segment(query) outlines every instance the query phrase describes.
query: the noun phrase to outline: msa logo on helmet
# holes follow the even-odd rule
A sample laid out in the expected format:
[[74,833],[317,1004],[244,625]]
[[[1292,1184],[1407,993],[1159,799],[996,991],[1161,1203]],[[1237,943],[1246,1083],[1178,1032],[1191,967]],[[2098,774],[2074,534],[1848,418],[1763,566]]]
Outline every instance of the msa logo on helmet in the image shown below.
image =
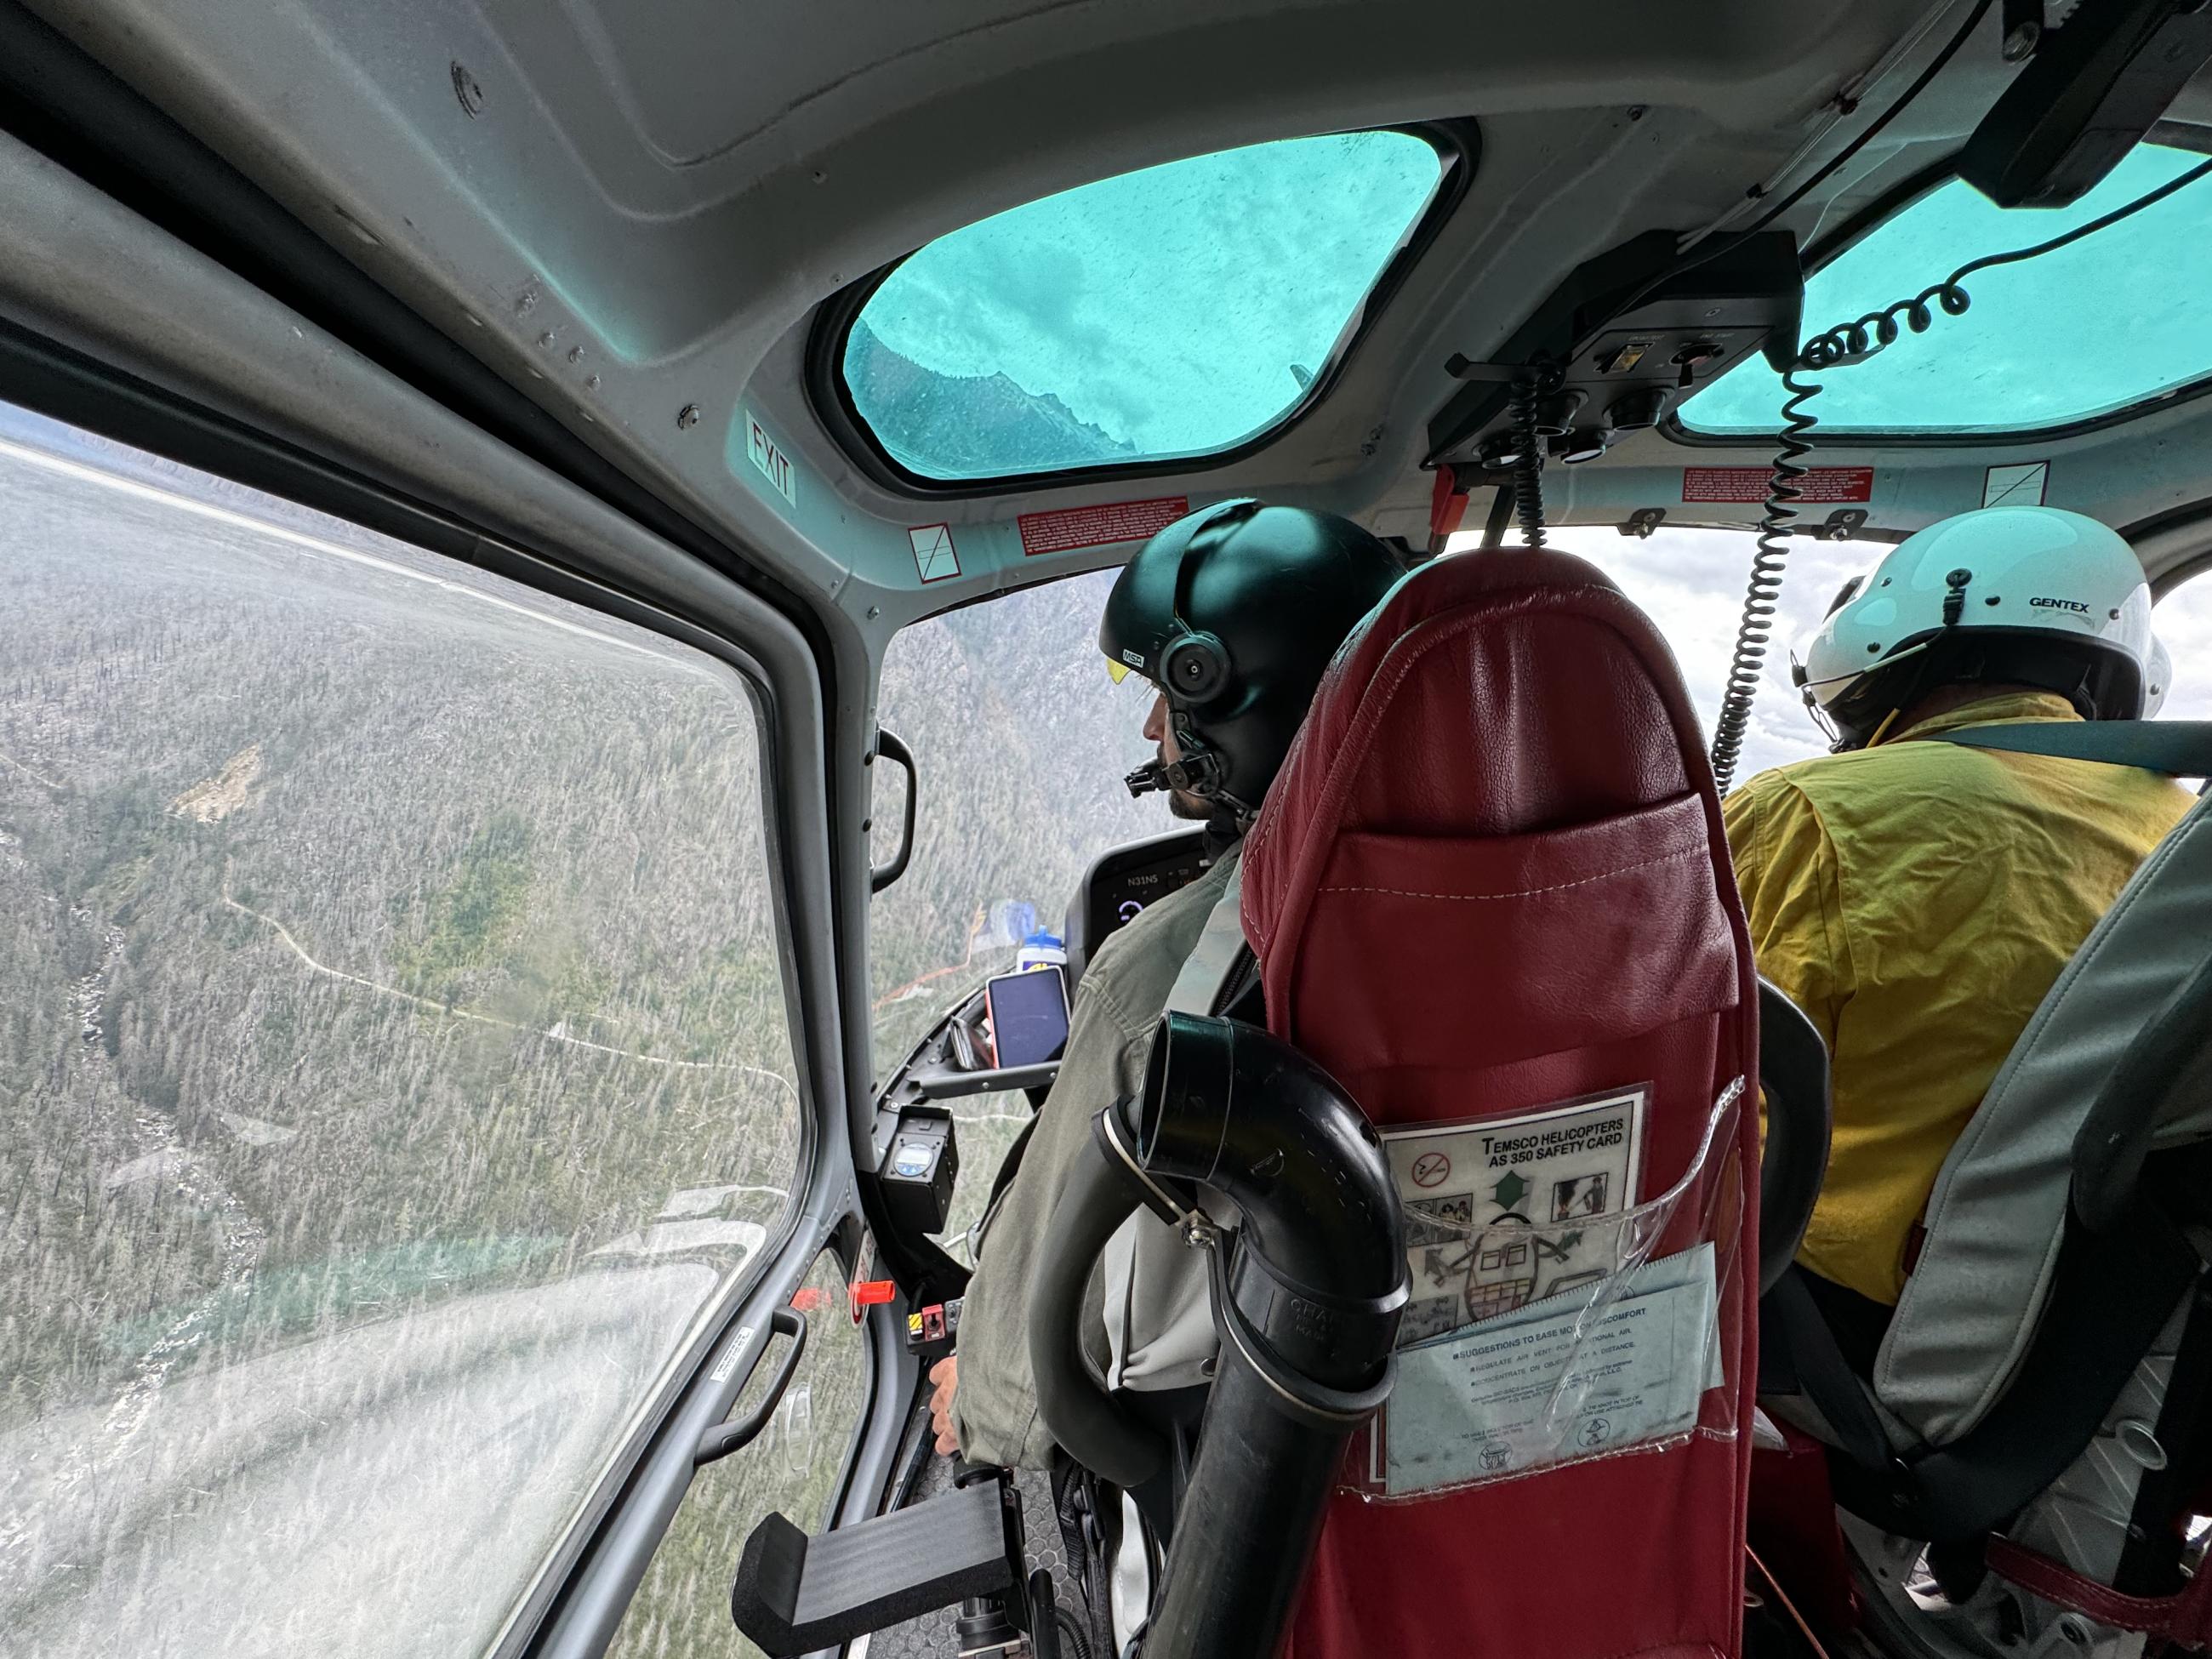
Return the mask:
[[2068,599],[2051,597],[2032,597],[2028,602],[2032,608],[2062,611],[2085,615],[2089,614],[2090,607],[2086,604]]

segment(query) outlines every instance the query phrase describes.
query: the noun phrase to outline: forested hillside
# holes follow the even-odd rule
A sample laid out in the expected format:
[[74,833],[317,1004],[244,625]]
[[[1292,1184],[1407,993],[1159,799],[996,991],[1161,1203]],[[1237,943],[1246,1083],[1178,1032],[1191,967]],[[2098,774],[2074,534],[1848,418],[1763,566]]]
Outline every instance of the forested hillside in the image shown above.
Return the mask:
[[[1096,643],[1098,614],[1115,574],[1109,571],[1048,582],[913,625],[895,637],[886,655],[879,705],[880,722],[906,740],[917,759],[921,792],[915,854],[907,875],[871,904],[871,974],[875,1065],[883,1080],[955,1001],[1013,965],[1016,941],[998,922],[1024,906],[1041,927],[1057,933],[1078,881],[1091,860],[1108,848],[1176,827],[1160,795],[1132,799],[1121,778],[1152,752],[1140,732],[1152,693],[1140,678],[1114,685]],[[975,1097],[956,1103],[961,1169],[945,1243],[964,1260],[961,1236],[978,1215],[1000,1160],[1030,1115],[1026,1098],[1018,1094]],[[895,842],[902,780],[893,768],[878,767],[877,858],[887,858]]]
[[[7,619],[0,626],[0,788],[8,837],[0,884],[0,1148],[33,1181],[0,1194],[21,1273],[0,1282],[11,1349],[6,1412],[92,1385],[131,1359],[112,1316],[184,1305],[234,1270],[433,1237],[507,1240],[501,1259],[586,1249],[650,1218],[672,1188],[786,1178],[796,1160],[789,1053],[765,890],[751,708],[732,682],[574,627],[558,629],[447,586],[252,544],[87,485],[10,493]],[[211,1227],[167,1200],[167,1176],[191,1170],[222,1220]],[[129,1225],[117,1224],[117,1194],[137,1191]]]
[[[1075,885],[1090,860],[1107,848],[1176,827],[1161,796],[1131,799],[1121,779],[1153,750],[1140,732],[1152,694],[1140,678],[1113,685],[1096,641],[1098,617],[1114,572],[1055,580],[941,616],[901,632],[887,652],[879,708],[881,723],[908,742],[921,771],[921,805],[913,867],[871,907],[877,1066],[893,1066],[932,1024],[951,996],[1012,965],[1012,945],[990,930],[991,911],[1006,902],[1030,904],[1041,925],[1057,933]],[[886,767],[877,805],[878,857],[887,856],[896,817],[898,774]]]
[[[352,1477],[429,1522],[463,1470],[439,1464],[495,1431],[531,1473],[501,1499],[525,1569],[566,1517],[692,1316],[781,1216],[802,1143],[767,882],[755,714],[742,686],[702,658],[375,537],[202,487],[189,504],[152,487],[163,469],[107,455],[119,483],[77,464],[94,446],[32,423],[33,443],[0,447],[0,1628],[42,1632],[40,1651],[94,1650],[71,1621],[107,1596],[144,1596],[163,1565],[227,1535],[283,1437],[217,1448],[274,1399],[330,1425],[403,1413]],[[546,1401],[517,1394],[489,1417],[473,1382],[536,1353]],[[521,1580],[495,1571],[481,1590],[494,1621]],[[298,1540],[286,1570],[313,1577]]]

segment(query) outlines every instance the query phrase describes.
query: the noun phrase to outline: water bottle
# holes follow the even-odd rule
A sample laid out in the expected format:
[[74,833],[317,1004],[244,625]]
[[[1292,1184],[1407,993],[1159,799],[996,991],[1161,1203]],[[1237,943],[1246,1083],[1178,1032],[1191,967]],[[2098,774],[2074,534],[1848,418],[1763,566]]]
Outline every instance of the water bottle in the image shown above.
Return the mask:
[[1067,959],[1064,940],[1039,927],[1023,939],[1018,950],[1016,960],[1016,971],[1025,972],[1054,966],[1065,967]]

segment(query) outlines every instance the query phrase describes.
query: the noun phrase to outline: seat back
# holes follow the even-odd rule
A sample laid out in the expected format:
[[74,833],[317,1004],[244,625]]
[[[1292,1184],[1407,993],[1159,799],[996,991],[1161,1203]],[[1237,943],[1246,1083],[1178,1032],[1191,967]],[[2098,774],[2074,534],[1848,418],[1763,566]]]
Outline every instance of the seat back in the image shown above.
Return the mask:
[[1339,654],[1246,847],[1243,921],[1261,963],[1269,1025],[1331,1071],[1382,1129],[1407,1200],[1414,1291],[1387,1415],[1348,1464],[1328,1516],[1287,1650],[1297,1657],[1543,1652],[1560,1659],[1737,1651],[1753,1356],[1757,1125],[1743,1083],[1756,1073],[1756,1004],[1750,952],[1699,734],[1670,655],[1648,622],[1594,567],[1557,552],[1516,550],[1450,556],[1408,577]]
[[[2199,1493],[2207,1424],[2198,1421],[2211,1389],[2201,1268],[2181,1230],[2205,1223],[2203,1152],[2212,1133],[2212,1021],[2200,1007],[2212,945],[2212,800],[2202,801],[2154,852],[2059,975],[1944,1164],[1927,1206],[1924,1242],[1876,1361],[1873,1392],[1907,1455],[1990,1467],[2008,1450],[1998,1440],[2040,1437],[2069,1464],[2005,1528],[2012,1540],[2098,1583],[2154,1596],[2175,1587],[2176,1523]],[[2156,1273],[2095,1271],[2098,1253],[2141,1233]],[[2020,1402],[2039,1395],[2075,1402],[2077,1421],[2058,1428],[2028,1421]],[[2101,1362],[2098,1384],[2056,1371],[2085,1354]],[[2148,1152],[2147,1172],[2126,1161]]]

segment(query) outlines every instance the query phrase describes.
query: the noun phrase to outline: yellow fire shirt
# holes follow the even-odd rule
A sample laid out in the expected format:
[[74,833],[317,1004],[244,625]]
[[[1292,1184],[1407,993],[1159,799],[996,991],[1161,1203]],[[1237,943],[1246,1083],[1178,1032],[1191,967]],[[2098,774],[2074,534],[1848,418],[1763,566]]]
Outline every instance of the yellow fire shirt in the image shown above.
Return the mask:
[[1724,802],[1724,817],[1759,969],[1808,1013],[1832,1053],[1835,1131],[1826,1182],[1797,1259],[1814,1273],[1887,1305],[1898,1302],[1905,1279],[1905,1249],[1944,1159],[2045,994],[2140,863],[2192,803],[2172,781],[2135,769],[1910,740],[1965,726],[2077,718],[2064,698],[2043,693],[1993,696],[1921,722],[1867,749],[1787,765],[1759,775]]

